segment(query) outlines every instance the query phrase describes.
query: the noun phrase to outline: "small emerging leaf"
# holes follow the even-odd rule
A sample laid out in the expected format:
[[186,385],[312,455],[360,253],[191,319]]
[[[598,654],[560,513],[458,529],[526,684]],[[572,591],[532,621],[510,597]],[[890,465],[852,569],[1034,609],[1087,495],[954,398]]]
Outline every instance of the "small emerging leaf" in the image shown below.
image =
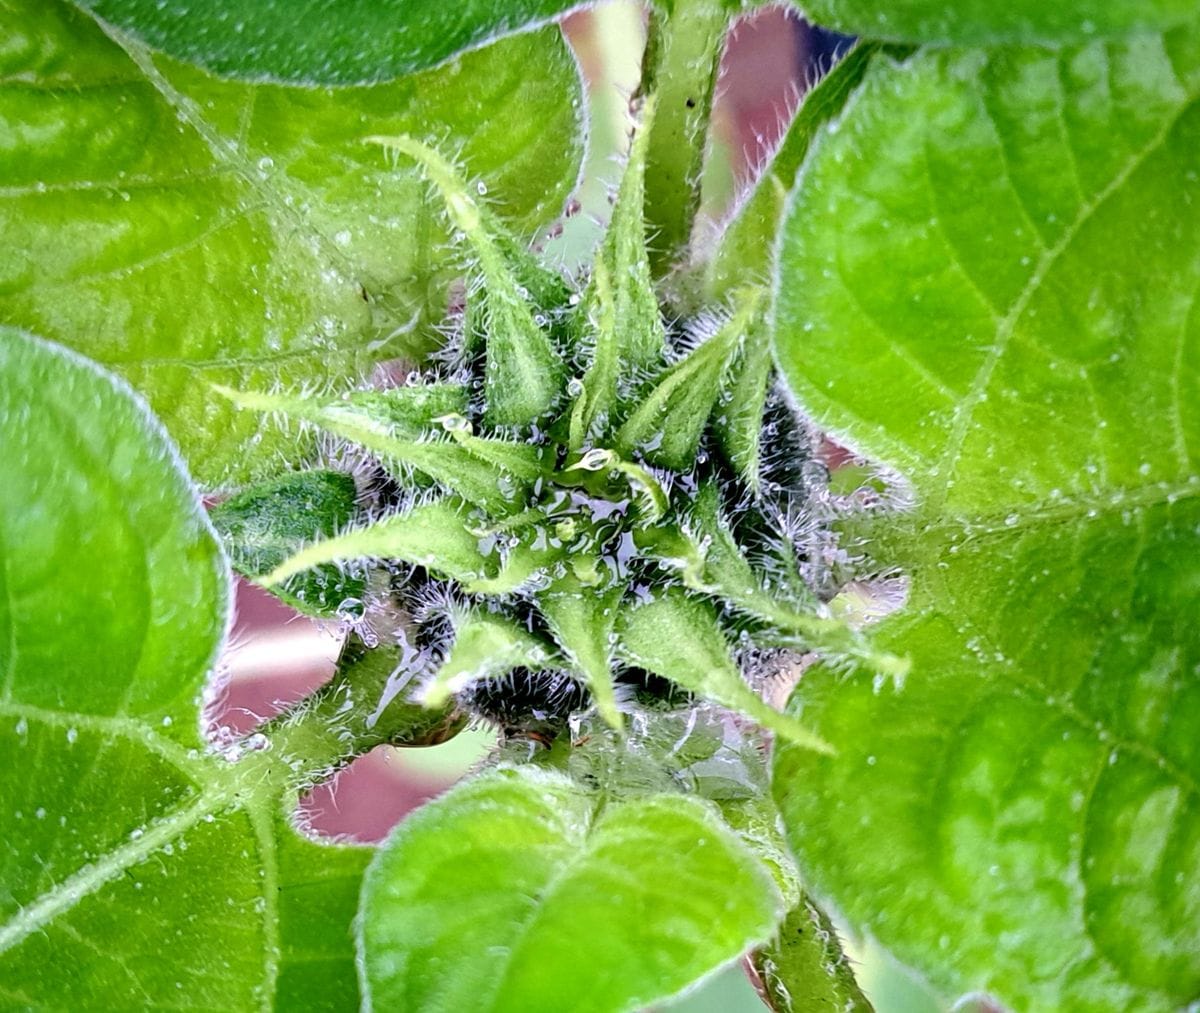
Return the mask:
[[597,255],[593,276],[579,310],[597,332],[592,364],[584,380],[587,392],[586,426],[611,414],[617,400],[620,382],[636,382],[646,371],[660,366],[665,352],[665,334],[646,250],[644,210],[644,179],[646,154],[654,113],[654,98],[647,98],[624,172],[608,229]]
[[617,435],[617,448],[625,455],[636,449],[650,462],[679,471],[687,471],[693,465],[703,430],[720,394],[720,381],[727,363],[748,329],[763,296],[762,289],[747,289],[740,297],[733,313],[718,331],[667,372],[629,417]]
[[289,417],[313,423],[326,431],[349,440],[379,455],[403,483],[405,465],[430,477],[469,502],[501,516],[516,509],[525,484],[518,474],[510,471],[511,481],[500,482],[494,465],[501,462],[527,474],[538,468],[539,457],[536,448],[472,437],[468,440],[442,437],[461,423],[445,424],[446,419],[461,419],[466,407],[463,389],[448,385],[406,387],[380,392],[353,392],[341,398],[296,396],[215,388],[241,408],[280,412]]
[[512,621],[498,616],[477,611],[458,625],[454,644],[435,676],[423,693],[423,704],[432,708],[443,706],[451,696],[470,683],[502,675],[516,667],[543,668],[551,656],[545,643]]
[[478,194],[471,191],[455,167],[434,150],[408,136],[371,139],[417,160],[442,196],[454,224],[464,233],[477,259],[483,287],[468,296],[485,301],[482,316],[486,345],[485,395],[487,404],[486,419],[492,425],[527,425],[550,413],[561,394],[563,366],[546,330],[536,321],[529,299],[530,293],[518,275],[531,269],[524,256],[514,264],[514,252],[520,250],[516,243],[502,234],[502,229],[481,203]]
[[450,499],[418,506],[406,512],[385,518],[369,526],[350,530],[336,537],[317,542],[299,551],[264,577],[261,582],[269,586],[278,585],[311,568],[330,564],[370,558],[397,560],[426,567],[442,575],[465,581],[495,577],[499,567],[499,557],[486,555],[481,549],[480,540],[462,516],[462,507]]
[[[209,515],[225,542],[235,568],[249,578],[259,578],[274,569],[306,543],[336,534],[350,523],[355,513],[356,491],[354,479],[345,473],[330,471],[311,471],[292,474],[249,488],[214,506]],[[296,575],[274,590],[278,596],[299,611],[316,616],[333,616],[344,599],[362,599],[366,581],[331,564]]]
[[717,441],[731,466],[756,495],[760,489],[760,445],[763,426],[763,418],[772,368],[770,334],[763,321],[755,317],[724,378],[719,399],[720,408],[714,413],[713,428]]
[[619,648],[629,662],[670,680],[719,704],[742,713],[801,747],[824,753],[833,753],[830,746],[791,717],[772,709],[748,686],[732,657],[714,610],[705,603],[690,598],[682,591],[672,588],[657,598],[623,609],[618,620]]
[[612,634],[623,587],[619,584],[601,593],[583,583],[572,574],[559,580],[538,597],[539,610],[546,619],[558,644],[582,674],[601,717],[614,728],[622,728],[623,721],[616,702],[612,669]]

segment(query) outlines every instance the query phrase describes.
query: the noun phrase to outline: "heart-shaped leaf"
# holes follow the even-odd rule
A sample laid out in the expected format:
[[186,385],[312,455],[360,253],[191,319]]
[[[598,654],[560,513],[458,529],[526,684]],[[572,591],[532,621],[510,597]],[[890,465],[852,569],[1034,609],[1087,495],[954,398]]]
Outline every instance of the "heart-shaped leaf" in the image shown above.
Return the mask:
[[461,785],[405,821],[382,848],[365,877],[359,944],[369,1008],[439,1010],[610,1011],[640,1008],[671,995],[770,936],[784,907],[771,875],[704,802],[679,795],[649,795],[600,805],[600,799],[559,774],[506,768]]

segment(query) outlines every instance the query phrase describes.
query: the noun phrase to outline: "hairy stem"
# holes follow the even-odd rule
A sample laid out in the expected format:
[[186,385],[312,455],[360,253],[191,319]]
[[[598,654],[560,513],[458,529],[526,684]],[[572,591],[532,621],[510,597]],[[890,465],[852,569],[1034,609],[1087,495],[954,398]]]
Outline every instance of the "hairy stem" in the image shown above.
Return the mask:
[[713,96],[724,38],[729,24],[729,11],[719,0],[678,0],[652,9],[640,92],[657,94],[657,108],[648,147],[645,181],[646,218],[651,237],[650,259],[655,275],[662,276],[678,261],[689,240],[700,199],[700,184]]
[[405,746],[434,745],[452,738],[466,723],[453,701],[441,708],[428,708],[415,700],[421,684],[414,651],[406,646],[369,649],[358,638],[351,637],[342,653],[335,676],[324,686],[261,729],[271,741],[273,751],[286,758],[290,771],[289,780],[300,788],[324,778],[350,760],[381,744]]

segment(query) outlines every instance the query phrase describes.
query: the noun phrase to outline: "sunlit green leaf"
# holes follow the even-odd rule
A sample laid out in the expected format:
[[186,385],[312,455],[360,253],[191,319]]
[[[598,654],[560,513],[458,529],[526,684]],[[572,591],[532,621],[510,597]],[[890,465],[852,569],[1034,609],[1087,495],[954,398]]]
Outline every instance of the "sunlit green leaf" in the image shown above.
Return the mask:
[[280,763],[256,752],[237,765],[202,751],[196,700],[225,631],[229,594],[227,569],[196,496],[161,428],[124,384],[60,347],[0,328],[0,575],[0,798],[0,979],[4,1005],[14,1008],[262,1007],[285,1001],[304,978],[309,1004],[343,1008],[356,1005],[349,932],[355,887],[365,858],[353,849],[320,846],[299,838],[283,819]]
[[671,995],[770,935],[783,910],[778,891],[764,868],[703,802],[677,795],[651,795],[607,804],[562,776],[531,771],[502,770],[459,786],[403,823],[379,852],[364,882],[359,951],[371,1009],[558,1011],[566,1005],[582,1013],[638,1009]]
[[553,27],[464,55],[444,68],[379,86],[333,90],[224,82],[151,53],[60,0],[13,0],[0,11],[0,119],[10,126],[0,140],[0,226],[7,239],[0,257],[0,320],[41,332],[111,366],[148,397],[203,482],[224,483],[277,470],[280,453],[297,458],[296,438],[250,415],[237,415],[207,384],[258,388],[365,375],[376,360],[427,351],[449,301],[448,285],[458,272],[441,214],[414,165],[397,163],[364,140],[370,134],[415,131],[435,136],[495,188],[494,210],[525,236],[557,214],[575,181],[580,151],[578,68]]
[[1058,52],[1032,48],[924,52],[899,69],[876,60],[851,112],[817,142],[792,205],[780,252],[776,347],[779,361],[804,406],[851,445],[903,471],[915,490],[914,512],[847,524],[843,538],[874,567],[902,570],[913,582],[907,606],[880,625],[875,641],[913,660],[903,692],[876,692],[868,675],[842,681],[819,669],[805,673],[793,710],[839,749],[835,762],[785,747],[778,756],[776,790],[811,885],[947,992],[985,989],[1015,1009],[1179,1009],[1200,998],[1200,694],[1195,677],[1200,654],[1194,614],[1200,580],[1200,426],[1195,287],[1200,254],[1200,33],[1190,30]]

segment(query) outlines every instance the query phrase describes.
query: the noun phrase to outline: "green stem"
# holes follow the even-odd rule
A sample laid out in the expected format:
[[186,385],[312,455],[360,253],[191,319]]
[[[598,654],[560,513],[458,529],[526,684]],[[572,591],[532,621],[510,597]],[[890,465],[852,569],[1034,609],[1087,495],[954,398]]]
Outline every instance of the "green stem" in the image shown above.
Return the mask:
[[335,677],[303,701],[267,724],[261,731],[271,742],[272,751],[286,760],[289,771],[288,781],[299,789],[325,777],[354,758],[381,744],[408,746],[433,745],[453,737],[466,724],[453,703],[441,708],[428,708],[415,701],[421,682],[417,675],[395,692],[404,676],[405,648],[366,648],[362,641],[352,637],[343,651]]
[[651,238],[650,260],[656,277],[664,274],[678,262],[689,240],[700,199],[700,184],[713,95],[724,40],[730,20],[728,6],[719,0],[677,0],[652,9],[640,92],[657,94],[657,107],[648,146],[645,183],[646,216]]

